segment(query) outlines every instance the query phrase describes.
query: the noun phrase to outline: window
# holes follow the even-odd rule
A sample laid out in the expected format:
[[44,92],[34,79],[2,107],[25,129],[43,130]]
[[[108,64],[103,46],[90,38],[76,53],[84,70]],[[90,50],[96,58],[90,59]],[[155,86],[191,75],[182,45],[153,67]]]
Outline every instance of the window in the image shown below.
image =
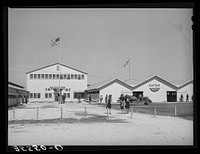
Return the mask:
[[77,79],[77,74],[75,74],[75,79]]
[[34,74],[34,79],[37,79],[37,74]]
[[57,74],[56,77],[56,79],[59,79],[59,74]]
[[40,93],[38,93],[37,98],[40,98]]
[[70,93],[67,93],[67,98],[70,98]]
[[63,79],[63,74],[60,74],[60,79]]
[[67,79],[70,79],[70,74],[68,74],[67,77]]
[[52,93],[45,93],[45,98],[52,98]]
[[38,74],[38,79],[40,79],[40,74]]
[[44,74],[42,74],[42,79],[44,79]]
[[33,74],[30,74],[30,79],[33,79]]
[[34,93],[34,98],[37,98],[36,93]]
[[84,79],[84,75],[82,75],[82,79]]
[[71,79],[75,78],[74,77],[73,73],[72,75],[71,73]]
[[65,73],[63,78],[66,79],[67,75]]
[[45,93],[45,98],[48,98],[48,93]]
[[52,74],[49,74],[49,79],[52,79]]
[[81,75],[78,75],[78,80],[81,80]]
[[30,93],[30,98],[33,98],[33,93]]
[[54,73],[53,75],[53,79],[55,79],[56,75]]
[[45,74],[45,79],[48,79],[48,74]]

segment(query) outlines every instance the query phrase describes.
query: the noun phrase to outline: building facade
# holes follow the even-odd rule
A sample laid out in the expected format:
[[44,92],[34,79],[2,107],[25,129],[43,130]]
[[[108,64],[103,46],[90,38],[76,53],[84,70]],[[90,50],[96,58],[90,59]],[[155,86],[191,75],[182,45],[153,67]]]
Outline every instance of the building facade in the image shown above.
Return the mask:
[[61,95],[65,95],[67,101],[68,100],[72,100],[76,99],[80,96],[82,98],[84,98],[84,92],[87,88],[87,73],[59,63],[55,63],[55,64],[50,65],[31,71],[26,73],[27,77],[27,89],[30,93],[29,97],[29,101],[56,101],[58,100],[59,90],[60,88],[60,91]]

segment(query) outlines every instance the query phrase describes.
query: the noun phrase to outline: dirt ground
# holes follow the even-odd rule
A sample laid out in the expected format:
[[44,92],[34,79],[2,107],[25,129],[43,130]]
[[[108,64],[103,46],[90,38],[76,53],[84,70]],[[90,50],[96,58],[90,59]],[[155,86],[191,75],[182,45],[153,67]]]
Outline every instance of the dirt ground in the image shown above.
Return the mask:
[[[118,110],[113,109],[111,115],[107,117],[106,109],[97,105],[85,103],[72,103],[60,104],[56,103],[31,103],[27,104],[20,109],[15,109],[15,117],[16,121],[13,120],[13,110],[9,110],[8,115],[8,145],[31,145],[35,144],[40,145],[53,145],[57,144],[64,145],[193,145],[193,121],[182,119],[177,117],[161,116],[152,117],[154,116],[134,112],[131,119],[131,113],[127,114],[123,114]],[[61,107],[63,112],[62,116],[63,120],[58,120],[61,116]],[[38,121],[37,118],[37,112],[36,107],[39,107]],[[52,122],[46,121],[48,119],[52,119]],[[85,118],[85,108],[87,113]],[[26,120],[28,121],[23,121],[22,119]]]

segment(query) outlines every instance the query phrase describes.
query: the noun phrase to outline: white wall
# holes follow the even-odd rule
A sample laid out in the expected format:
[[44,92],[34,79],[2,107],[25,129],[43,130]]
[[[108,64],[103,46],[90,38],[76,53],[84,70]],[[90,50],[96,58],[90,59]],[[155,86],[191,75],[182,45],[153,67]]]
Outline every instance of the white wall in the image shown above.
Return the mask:
[[[143,91],[143,95],[144,97],[147,96],[153,101],[151,102],[162,102],[167,101],[167,91],[177,91],[160,82],[155,79],[145,84],[140,87],[137,87],[139,88],[132,90],[135,91]],[[149,84],[159,84],[160,89],[156,92],[152,92],[150,89]]]
[[[54,100],[54,92],[53,90],[49,91],[46,91],[46,88],[50,88],[51,86],[56,87],[54,86],[59,86],[59,80],[57,79],[30,79],[30,74],[59,74],[59,71],[57,71],[57,65],[54,65],[47,68],[33,72],[27,74],[27,90],[31,92],[29,93],[41,93],[41,97],[40,99],[34,98],[30,99],[30,101],[50,101]],[[73,100],[74,95],[74,91],[83,91],[87,89],[87,74],[82,73],[63,66],[60,66],[60,74],[77,74],[84,75],[84,79],[79,80],[77,79],[60,79],[60,87],[64,86],[64,87],[69,89],[70,87],[70,91],[67,91],[63,90],[62,93],[70,93],[70,99],[68,100]],[[45,98],[45,93],[52,93],[52,98]]]
[[192,101],[192,98],[191,98],[193,94],[193,84],[192,83],[190,84],[186,85],[188,86],[183,87],[177,91],[177,100],[178,102],[182,93],[183,97],[183,101],[186,101],[186,96],[188,93],[189,97],[189,101]]
[[105,102],[105,98],[106,94],[108,95],[112,95],[112,103],[116,103],[120,96],[122,91],[126,91],[132,93],[130,92],[132,91],[127,88],[117,83],[113,83],[113,84],[101,90],[100,91],[100,95],[104,96],[103,97],[103,102]]

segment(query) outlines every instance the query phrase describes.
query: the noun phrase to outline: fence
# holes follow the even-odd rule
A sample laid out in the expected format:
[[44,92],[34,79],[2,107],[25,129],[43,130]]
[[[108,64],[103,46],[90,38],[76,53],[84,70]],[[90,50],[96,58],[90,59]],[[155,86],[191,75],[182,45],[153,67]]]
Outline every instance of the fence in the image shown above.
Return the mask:
[[[88,107],[83,107],[77,108],[73,110],[61,107],[51,108],[46,109],[37,107],[27,108],[21,108],[23,109],[13,107],[9,112],[8,120],[40,120],[44,119],[71,118],[85,118],[90,117],[91,114],[95,114],[95,113],[94,109],[93,111],[89,113],[88,110],[89,110]],[[178,116],[177,107],[178,106],[170,106],[170,110],[169,111],[169,107],[157,106],[131,106],[129,114],[130,114],[130,118],[133,118],[135,112],[151,114],[154,118],[155,117],[158,115]],[[108,111],[107,109],[106,115],[109,120],[110,116]],[[115,115],[115,113],[111,115]]]

